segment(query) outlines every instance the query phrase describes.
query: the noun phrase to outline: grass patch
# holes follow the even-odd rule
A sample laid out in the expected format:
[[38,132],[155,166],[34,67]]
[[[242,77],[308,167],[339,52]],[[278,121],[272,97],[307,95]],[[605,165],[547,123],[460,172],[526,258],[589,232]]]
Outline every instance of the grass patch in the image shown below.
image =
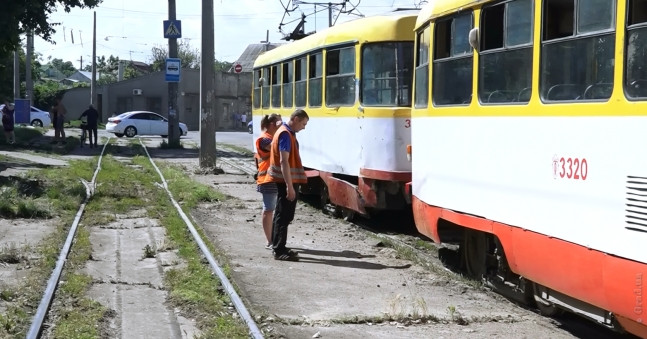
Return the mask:
[[[170,293],[171,302],[198,321],[197,325],[203,334],[200,338],[248,338],[248,330],[242,321],[233,316],[235,310],[230,307],[230,299],[225,293],[218,280],[213,274],[210,267],[204,262],[202,254],[183,221],[172,206],[166,193],[160,190],[156,201],[152,203],[154,216],[156,214],[167,231],[166,237],[172,242],[186,263],[186,267],[179,269],[172,269],[167,272],[164,278]],[[167,182],[170,190],[175,198],[185,211],[196,206],[202,202],[210,202],[225,199],[225,195],[205,185],[197,183],[192,180],[178,168],[164,164],[158,164]],[[135,158],[133,162],[146,168],[152,168],[148,159]],[[213,254],[215,250],[201,230],[197,230]],[[229,269],[225,266],[223,270],[228,273]]]
[[184,146],[179,140],[175,142],[167,142],[167,140],[165,139],[163,139],[159,147],[162,149],[184,149]]
[[249,156],[253,156],[254,153],[250,150],[246,148],[235,145],[230,144],[226,143],[218,143],[217,146],[225,147],[233,150],[239,153]]

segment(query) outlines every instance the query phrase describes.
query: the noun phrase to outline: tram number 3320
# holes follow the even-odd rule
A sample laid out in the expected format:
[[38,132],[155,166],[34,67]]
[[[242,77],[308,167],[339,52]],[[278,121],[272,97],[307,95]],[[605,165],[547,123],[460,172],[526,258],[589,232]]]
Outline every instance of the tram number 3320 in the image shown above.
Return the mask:
[[565,179],[582,180],[586,180],[588,173],[588,164],[586,158],[577,158],[553,157],[553,174],[555,179],[560,178]]

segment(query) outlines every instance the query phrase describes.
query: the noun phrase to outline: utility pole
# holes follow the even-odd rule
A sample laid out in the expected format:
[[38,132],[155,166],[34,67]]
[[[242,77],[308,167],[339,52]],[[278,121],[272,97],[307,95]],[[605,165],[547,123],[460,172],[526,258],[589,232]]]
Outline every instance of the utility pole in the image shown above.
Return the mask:
[[[180,146],[180,141],[179,124],[177,104],[178,84],[177,82],[168,82],[168,104],[169,108],[168,115],[168,143],[172,146]],[[177,58],[178,53],[177,38],[172,37],[168,39],[169,49],[169,58]],[[176,4],[175,0],[168,0],[169,21],[174,22],[176,19]],[[180,67],[181,69],[181,62]]]
[[30,100],[30,105],[33,105],[33,92],[32,69],[33,45],[33,31],[29,30],[26,35],[27,39],[27,45],[25,65],[26,69],[26,99]]
[[202,0],[202,18],[201,63],[200,72],[201,76],[200,83],[200,143],[199,164],[201,168],[216,168],[216,139],[215,135],[216,123],[215,114],[213,105],[214,93],[214,62],[215,58],[214,43],[214,13],[213,0]]
[[[93,21],[93,33],[92,56],[92,66],[91,71],[92,69],[91,82],[91,104],[99,113],[99,121],[103,121],[102,118],[102,112],[101,108],[97,107],[96,69],[96,12],[95,10]],[[82,55],[81,58],[82,61]]]
[[332,3],[329,2],[328,5],[329,23],[329,27],[332,27],[333,25],[333,13],[332,9],[333,7]]
[[13,90],[14,96],[12,98],[17,99],[21,98],[20,93],[20,85],[19,60],[20,57],[18,48],[14,52],[14,62],[13,67],[14,75]]

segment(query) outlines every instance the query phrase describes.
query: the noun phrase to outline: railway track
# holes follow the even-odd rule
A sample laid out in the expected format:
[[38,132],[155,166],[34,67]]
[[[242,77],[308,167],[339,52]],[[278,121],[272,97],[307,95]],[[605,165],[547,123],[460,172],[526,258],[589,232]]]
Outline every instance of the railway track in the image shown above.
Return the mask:
[[[104,145],[98,158],[97,165],[90,183],[82,180],[86,190],[86,195],[77,212],[66,237],[66,241],[59,254],[54,270],[49,278],[44,292],[32,321],[26,337],[30,339],[39,338],[43,330],[50,306],[60,285],[60,281],[66,260],[72,248],[80,221],[86,206],[93,196],[97,182],[97,177],[101,169],[101,163],[111,139],[109,139]],[[250,336],[254,338],[263,338],[262,333],[258,327],[222,269],[216,261],[207,246],[202,240],[197,230],[170,192],[165,178],[151,157],[145,145],[140,138],[140,145],[144,150],[150,162],[157,172],[161,181],[160,185],[166,192],[170,200],[187,227],[215,275],[219,278],[223,288],[229,297],[238,314],[248,327]],[[251,173],[250,166],[242,161],[238,161],[226,159],[222,162],[245,173]],[[230,150],[222,149],[223,155],[235,156]]]

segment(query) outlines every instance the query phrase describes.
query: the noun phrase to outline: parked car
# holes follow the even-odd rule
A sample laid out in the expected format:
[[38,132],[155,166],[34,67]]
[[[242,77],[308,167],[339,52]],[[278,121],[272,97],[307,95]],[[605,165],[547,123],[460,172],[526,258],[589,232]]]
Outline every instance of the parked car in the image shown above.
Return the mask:
[[[50,126],[52,122],[51,117],[49,112],[41,110],[31,105],[30,118],[30,125],[36,127],[46,127]],[[5,104],[0,104],[0,110],[4,109]]]
[[[123,113],[115,117],[108,118],[108,122],[106,125],[106,132],[113,133],[118,137],[123,137],[124,135],[131,138],[137,135],[159,135],[166,138],[168,134],[168,120],[157,113],[145,111],[133,111]],[[186,124],[179,122],[179,132],[181,136],[187,135],[188,131]]]
[[253,134],[253,124],[251,119],[248,123],[248,132],[251,134]]

